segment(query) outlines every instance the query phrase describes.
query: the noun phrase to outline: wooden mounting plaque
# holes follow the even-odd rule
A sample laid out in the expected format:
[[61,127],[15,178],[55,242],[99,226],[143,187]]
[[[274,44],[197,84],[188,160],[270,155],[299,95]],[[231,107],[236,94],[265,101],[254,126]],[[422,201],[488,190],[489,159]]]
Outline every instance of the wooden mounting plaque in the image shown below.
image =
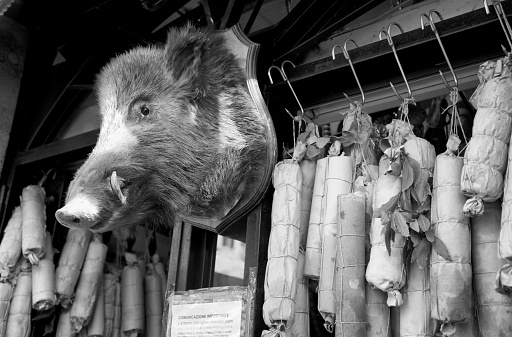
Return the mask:
[[272,120],[260,90],[256,76],[256,71],[257,57],[260,46],[250,41],[241,28],[238,23],[229,29],[218,32],[224,37],[229,48],[235,56],[238,62],[240,67],[246,75],[247,85],[253,103],[265,124],[266,136],[267,141],[266,158],[264,162],[255,164],[260,165],[258,172],[262,172],[253,183],[248,187],[234,207],[222,219],[202,218],[187,216],[181,216],[181,220],[188,222],[195,226],[221,233],[245,215],[257,205],[262,199],[270,183],[273,170],[277,157],[277,143],[276,136]]

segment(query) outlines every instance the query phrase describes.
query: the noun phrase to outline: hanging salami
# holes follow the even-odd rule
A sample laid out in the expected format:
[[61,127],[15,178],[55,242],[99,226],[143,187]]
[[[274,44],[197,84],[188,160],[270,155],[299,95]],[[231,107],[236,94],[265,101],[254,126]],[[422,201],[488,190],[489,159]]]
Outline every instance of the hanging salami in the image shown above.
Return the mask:
[[505,263],[496,256],[502,216],[502,208],[498,201],[486,204],[484,212],[481,216],[475,217],[471,219],[472,252],[472,258],[474,286],[476,301],[476,307],[479,325],[480,335],[488,337],[508,336],[512,336],[512,320],[510,320],[510,308],[512,308],[512,298],[506,294],[495,291],[496,271],[500,269]]
[[60,256],[57,268],[55,274],[57,299],[64,308],[70,307],[75,294],[75,288],[79,279],[81,270],[83,265],[92,234],[89,230],[69,229],[67,235],[65,243]]
[[[374,287],[388,293],[388,306],[394,306],[401,305],[402,301],[401,295],[399,291],[406,282],[405,269],[403,258],[403,251],[405,244],[405,238],[399,233],[394,233],[394,240],[386,239],[386,232],[383,233],[382,218],[374,217],[372,221],[371,229],[370,233],[371,247],[370,259],[366,271],[366,280]],[[401,177],[389,174],[385,174],[378,178],[374,188],[373,210],[376,210],[380,208],[393,197],[399,194],[401,190]]]
[[13,337],[26,337],[30,336],[31,330],[31,305],[32,283],[31,263],[27,260],[24,260],[21,266],[21,270],[17,278],[17,279],[9,310],[9,315],[7,321],[6,336]]
[[45,251],[44,256],[40,259],[38,264],[32,267],[32,308],[39,311],[47,310],[53,307],[56,301],[55,288],[55,278],[53,256],[54,255],[52,243],[52,238],[49,232],[46,232],[45,245]]
[[463,158],[442,154],[437,157],[434,178],[434,193],[432,209],[432,222],[435,236],[446,244],[450,257],[450,261],[437,253],[436,249],[432,249],[431,270],[432,317],[446,323],[454,323],[466,321],[472,313],[470,309],[470,299],[468,295],[472,287],[472,275],[470,247],[471,247],[469,220],[460,210],[467,199],[460,191],[459,184],[463,163]]
[[352,173],[353,164],[350,157],[340,156],[338,151],[338,155],[329,156],[318,160],[317,163],[311,210],[306,248],[306,261],[304,273],[310,278],[315,279],[320,279],[322,255],[322,228],[325,223],[336,224],[336,195],[349,193],[351,189]]
[[300,226],[302,174],[298,163],[291,160],[286,160],[275,165],[273,177],[273,182],[275,189],[272,207],[272,224],[268,249],[268,258],[265,276],[265,300],[263,306],[263,316],[266,324],[272,329],[281,330],[285,327],[291,325],[295,312],[295,300],[297,281],[297,263],[299,255],[300,239],[299,226]]
[[512,149],[509,147],[508,160],[508,167],[506,171],[503,195],[501,218],[501,226],[498,244],[498,257],[506,263],[502,266],[499,269],[497,277],[497,290],[503,293],[509,293],[512,289],[512,208],[512,173],[511,162],[512,158],[511,153]]
[[304,274],[305,256],[305,252],[313,192],[314,183],[316,168],[316,159],[312,159],[304,158],[299,164],[302,174],[301,203],[301,211],[299,232],[300,234],[300,248],[297,270],[297,282],[296,299],[294,320],[290,330],[291,337],[309,337],[310,333],[309,317],[309,279]]
[[506,169],[508,149],[512,127],[512,84],[509,55],[496,61],[488,61],[481,65],[478,74],[480,83],[470,99],[472,103],[477,109],[473,124],[472,137],[464,154],[464,165],[461,178],[461,191],[469,197],[463,208],[463,212],[468,216],[483,214],[484,202],[492,202],[501,197],[503,190],[503,175]]
[[334,327],[334,322],[336,314],[335,287],[334,277],[335,273],[337,239],[338,205],[338,196],[350,193],[352,186],[352,172],[353,162],[351,157],[340,155],[336,155],[337,152],[332,150],[336,146],[336,142],[331,148],[333,155],[326,158],[324,195],[321,214],[324,216],[321,219],[321,265],[318,289],[318,310],[326,322],[324,325],[328,331],[332,331]]
[[82,271],[76,288],[75,299],[70,310],[70,318],[73,328],[73,332],[77,333],[81,331],[83,327],[87,326],[92,316],[95,303],[100,291],[103,292],[102,284],[103,270],[107,252],[107,246],[102,243],[102,236],[99,234],[95,234],[89,243]]
[[13,275],[11,275],[18,260],[21,254],[22,244],[22,226],[21,207],[17,206],[14,210],[4,230],[4,234],[0,246],[0,281],[3,282]]
[[45,203],[44,203],[46,195],[45,190],[41,187],[37,185],[28,185],[23,190],[21,199],[22,221],[22,248],[23,256],[29,260],[33,264],[38,264],[40,259],[44,255],[45,241],[46,222]]
[[338,208],[339,212],[337,229],[336,266],[335,280],[336,284],[336,336],[341,337],[351,337],[366,336],[366,317],[365,274],[365,195],[361,192],[357,192],[338,196]]

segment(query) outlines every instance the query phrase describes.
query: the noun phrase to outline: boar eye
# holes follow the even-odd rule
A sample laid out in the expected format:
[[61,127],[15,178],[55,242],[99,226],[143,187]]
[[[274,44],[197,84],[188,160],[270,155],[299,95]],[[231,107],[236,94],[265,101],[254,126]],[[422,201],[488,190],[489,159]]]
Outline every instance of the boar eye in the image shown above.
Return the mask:
[[140,112],[143,117],[147,117],[150,113],[150,109],[145,105],[142,105],[140,108]]

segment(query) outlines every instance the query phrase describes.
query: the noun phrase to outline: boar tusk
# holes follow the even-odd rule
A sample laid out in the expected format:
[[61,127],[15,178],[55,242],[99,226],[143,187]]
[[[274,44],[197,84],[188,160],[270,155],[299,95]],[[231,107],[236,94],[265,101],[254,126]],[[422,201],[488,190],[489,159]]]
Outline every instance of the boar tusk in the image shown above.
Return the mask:
[[110,184],[112,189],[116,194],[120,201],[124,204],[126,203],[126,197],[122,192],[118,177],[116,171],[112,171],[111,177],[110,180]]

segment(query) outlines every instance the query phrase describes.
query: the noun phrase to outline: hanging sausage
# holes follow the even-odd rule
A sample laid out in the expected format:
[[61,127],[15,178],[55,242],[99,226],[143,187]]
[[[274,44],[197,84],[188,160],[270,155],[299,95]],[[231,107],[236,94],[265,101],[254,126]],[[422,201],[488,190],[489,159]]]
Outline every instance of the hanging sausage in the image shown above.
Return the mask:
[[477,109],[473,124],[472,137],[464,154],[464,165],[461,180],[461,191],[469,197],[463,208],[463,212],[468,216],[478,215],[483,213],[484,202],[492,202],[501,197],[503,190],[503,175],[506,169],[508,149],[512,127],[512,81],[510,71],[510,61],[508,56],[494,61],[488,61],[481,65],[478,75],[480,84],[473,94],[470,99],[472,103]]
[[49,232],[46,231],[44,255],[39,261],[38,265],[33,265],[32,270],[32,308],[39,311],[47,310],[53,307],[56,301],[55,288],[55,278],[53,257],[54,255],[52,243],[52,237]]
[[94,305],[99,295],[99,291],[103,291],[102,284],[103,270],[107,252],[107,246],[102,243],[102,236],[99,234],[95,234],[89,243],[83,267],[78,282],[75,293],[75,298],[70,311],[70,318],[73,328],[73,332],[77,333],[81,331],[83,327],[87,326],[92,316],[94,309]]
[[12,273],[21,253],[22,245],[22,226],[21,207],[17,206],[14,210],[4,230],[4,232],[0,246],[0,281],[4,282],[10,277],[12,277]]
[[58,300],[63,307],[66,308],[70,306],[75,294],[75,288],[80,276],[80,274],[86,255],[89,244],[92,234],[89,230],[69,229],[67,235],[65,244],[60,255],[58,264],[55,275],[56,281],[56,292]]
[[486,204],[483,215],[471,219],[472,255],[474,286],[476,301],[476,309],[479,325],[480,335],[488,337],[508,336],[512,336],[512,322],[510,319],[510,308],[512,308],[512,298],[506,294],[495,291],[496,271],[500,269],[504,263],[496,255],[502,215],[502,208],[498,201]]
[[29,260],[33,264],[38,264],[40,258],[44,255],[45,243],[46,220],[45,207],[45,203],[44,203],[46,194],[43,188],[38,185],[29,185],[24,188],[22,192],[21,202],[22,216],[22,248],[23,256]]
[[297,281],[296,300],[294,321],[290,329],[290,333],[292,337],[310,337],[309,310],[309,280],[304,274],[305,256],[305,252],[313,192],[316,167],[316,158],[310,158],[305,156],[299,164],[302,174],[301,203],[301,211],[299,232],[300,234],[300,247],[297,272]]

